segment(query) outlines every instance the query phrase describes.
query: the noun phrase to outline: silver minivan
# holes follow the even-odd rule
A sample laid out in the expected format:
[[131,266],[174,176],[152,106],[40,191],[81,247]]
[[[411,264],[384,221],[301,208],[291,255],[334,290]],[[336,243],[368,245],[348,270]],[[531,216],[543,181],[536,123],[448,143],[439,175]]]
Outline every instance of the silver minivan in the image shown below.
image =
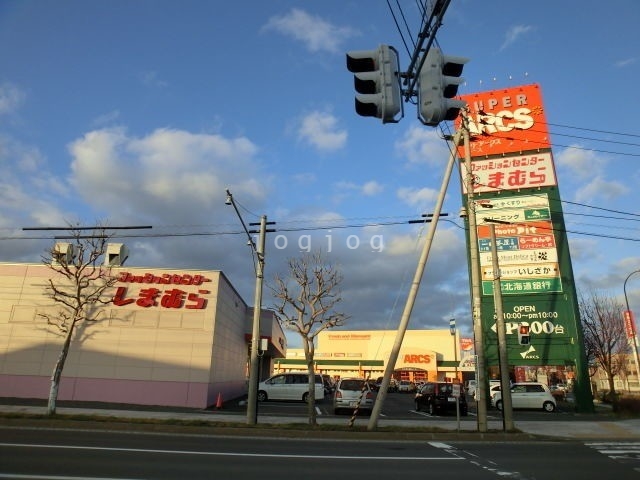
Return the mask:
[[[307,402],[309,394],[309,376],[307,372],[287,372],[274,375],[258,384],[257,400],[260,402],[271,400],[291,400]],[[315,400],[320,401],[324,399],[325,391],[323,379],[321,375],[315,374]]]

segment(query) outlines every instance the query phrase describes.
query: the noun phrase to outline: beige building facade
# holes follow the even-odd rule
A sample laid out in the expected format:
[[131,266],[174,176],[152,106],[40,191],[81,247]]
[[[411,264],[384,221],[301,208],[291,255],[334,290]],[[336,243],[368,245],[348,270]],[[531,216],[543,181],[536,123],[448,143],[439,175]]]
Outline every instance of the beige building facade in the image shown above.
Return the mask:
[[[396,363],[393,376],[398,380],[425,381],[452,381],[456,378],[461,381],[474,377],[475,365],[472,352],[473,344],[470,339],[460,339],[457,332],[453,336],[448,328],[441,330],[407,330],[404,335]],[[383,375],[396,341],[396,330],[351,331],[343,330],[328,330],[319,333],[314,357],[316,371],[336,377],[355,376],[374,379]],[[300,349],[288,349],[286,358],[274,360],[274,368],[276,372],[305,368],[304,351]]]
[[[82,323],[76,330],[62,376],[58,399],[204,408],[215,404],[218,398],[231,399],[246,395],[253,313],[222,272],[147,268],[127,268],[117,265],[110,273],[118,278],[114,288],[108,294],[109,303],[99,307],[96,321]],[[42,314],[55,315],[59,307],[45,294],[45,287],[50,278],[61,282],[50,268],[42,264],[0,264],[0,397],[48,398],[52,373],[64,339],[55,328],[48,324]],[[286,338],[272,312],[262,310],[260,332],[262,349],[261,378],[271,371],[274,359],[285,357]]]

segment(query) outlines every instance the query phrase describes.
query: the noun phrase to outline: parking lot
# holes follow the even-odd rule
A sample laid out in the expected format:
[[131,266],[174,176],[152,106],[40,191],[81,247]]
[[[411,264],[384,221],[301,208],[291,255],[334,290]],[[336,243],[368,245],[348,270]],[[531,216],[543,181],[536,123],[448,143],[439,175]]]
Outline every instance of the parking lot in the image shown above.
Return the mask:
[[[447,419],[456,422],[456,413],[444,415],[430,415],[424,411],[418,412],[414,409],[414,393],[391,392],[386,395],[385,402],[380,417],[389,419],[406,420],[414,420],[418,423],[427,422],[431,419],[436,418],[440,420]],[[258,403],[258,414],[270,416],[282,416],[303,417],[307,415],[307,405],[301,402],[287,401],[268,401]],[[518,420],[545,420],[552,421],[556,419],[568,420],[575,416],[572,402],[558,402],[557,411],[550,413],[540,410],[520,410],[514,411],[514,418]],[[316,403],[316,412],[318,416],[337,417],[344,417],[346,422],[350,416],[349,412],[344,412],[339,415],[334,415],[331,396],[327,396],[323,400]],[[226,402],[221,413],[232,413],[239,414],[246,411],[246,403],[241,399]],[[461,421],[468,422],[476,422],[476,403],[472,398],[468,397],[469,414],[465,417],[461,417]],[[487,416],[489,420],[498,420],[502,419],[502,413],[496,409],[489,407]]]

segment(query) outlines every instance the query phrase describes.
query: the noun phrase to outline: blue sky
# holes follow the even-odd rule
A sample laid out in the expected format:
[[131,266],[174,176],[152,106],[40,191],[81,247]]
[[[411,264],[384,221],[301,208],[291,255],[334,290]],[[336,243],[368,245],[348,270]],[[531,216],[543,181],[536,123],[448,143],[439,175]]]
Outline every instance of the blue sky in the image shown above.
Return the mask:
[[[113,0],[107,2],[4,0],[0,2],[0,160],[3,170],[0,192],[1,262],[36,262],[53,241],[33,239],[21,228],[107,221],[111,225],[152,225],[154,229],[123,239],[131,251],[128,266],[222,270],[250,305],[253,300],[253,263],[234,210],[225,205],[225,189],[230,188],[246,222],[254,222],[264,213],[278,231],[267,238],[265,278],[269,281],[306,247],[323,249],[344,274],[342,310],[350,316],[349,329],[397,328],[426,231],[405,222],[433,209],[449,152],[439,130],[419,123],[414,105],[405,104],[405,119],[393,125],[355,114],[353,79],[345,64],[345,53],[389,44],[399,49],[401,66],[406,69],[420,22],[415,1],[407,1],[391,2],[402,29],[399,33],[386,1],[246,1],[242,2]],[[436,40],[446,54],[471,58],[463,72],[462,94],[532,83],[541,84],[552,143],[578,289],[596,287],[621,298],[625,276],[640,268],[640,133],[636,120],[640,100],[633,87],[640,76],[640,4],[635,0],[613,0],[607,4],[615,19],[605,19],[600,1],[531,2],[452,0]],[[448,318],[455,317],[464,334],[471,335],[465,244],[458,212],[461,205],[460,184],[453,178],[442,210],[450,216],[440,223],[409,328],[448,328]],[[640,312],[640,273],[628,283],[629,302]],[[264,306],[272,302],[266,288]]]

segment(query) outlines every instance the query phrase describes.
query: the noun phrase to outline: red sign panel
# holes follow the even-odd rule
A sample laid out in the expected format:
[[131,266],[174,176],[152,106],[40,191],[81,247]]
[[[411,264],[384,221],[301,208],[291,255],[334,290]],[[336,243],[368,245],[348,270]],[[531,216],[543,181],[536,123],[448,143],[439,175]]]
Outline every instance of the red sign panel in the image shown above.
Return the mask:
[[[540,88],[536,83],[535,84],[483,92],[460,96],[468,103],[469,113],[470,147],[471,157],[484,156],[551,148]],[[459,155],[464,158],[464,148],[460,146]],[[455,127],[459,127],[459,118]]]
[[627,309],[624,313],[624,320],[626,333],[628,338],[633,338],[636,334],[635,322],[633,312]]

